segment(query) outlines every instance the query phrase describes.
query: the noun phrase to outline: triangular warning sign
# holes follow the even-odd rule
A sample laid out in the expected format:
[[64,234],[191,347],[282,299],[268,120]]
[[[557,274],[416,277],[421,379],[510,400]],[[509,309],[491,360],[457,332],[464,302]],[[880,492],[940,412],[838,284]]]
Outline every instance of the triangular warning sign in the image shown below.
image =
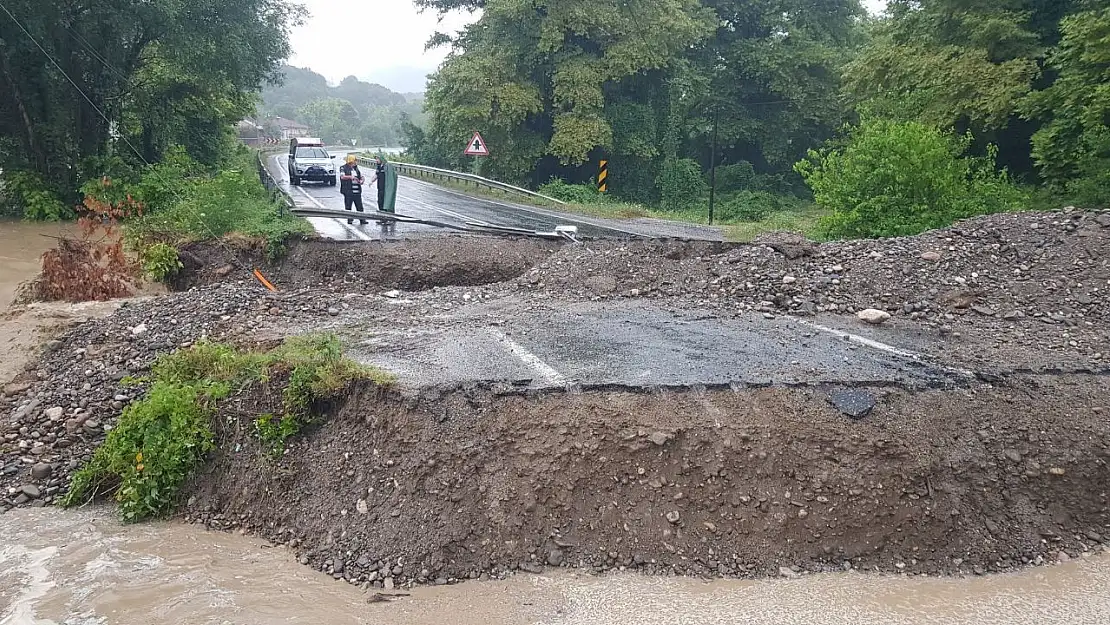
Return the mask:
[[468,144],[467,148],[464,152],[465,155],[480,156],[485,156],[489,154],[488,147],[486,143],[479,133],[475,132],[472,138]]

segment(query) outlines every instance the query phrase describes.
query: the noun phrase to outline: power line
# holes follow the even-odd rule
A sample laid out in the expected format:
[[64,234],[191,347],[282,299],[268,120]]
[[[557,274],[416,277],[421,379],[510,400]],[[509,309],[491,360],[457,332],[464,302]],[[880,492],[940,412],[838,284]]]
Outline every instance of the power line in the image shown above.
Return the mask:
[[[112,121],[68,74],[2,1],[0,1],[0,8],[17,26],[22,32],[40,51],[54,67],[90,105],[97,114],[107,123],[111,126]],[[202,218],[197,221],[202,224],[215,241],[223,248],[230,258],[232,263],[243,269],[248,269],[241,264],[236,256],[205,220]],[[131,142],[126,136],[120,133],[120,137],[131,150],[150,170],[153,175],[160,177],[160,181],[165,183],[166,181],[153,166]],[[116,71],[103,59],[97,58],[112,71]],[[192,207],[195,216],[201,217],[199,210]],[[260,277],[260,282],[266,283]],[[262,276],[259,272],[256,277]]]
[[[34,44],[53,66],[73,87],[101,117],[107,123],[111,125],[112,121],[68,74],[14,14],[10,11],[6,5],[0,2],[0,8],[17,26],[28,39]],[[122,133],[120,137],[145,165],[152,166]]]

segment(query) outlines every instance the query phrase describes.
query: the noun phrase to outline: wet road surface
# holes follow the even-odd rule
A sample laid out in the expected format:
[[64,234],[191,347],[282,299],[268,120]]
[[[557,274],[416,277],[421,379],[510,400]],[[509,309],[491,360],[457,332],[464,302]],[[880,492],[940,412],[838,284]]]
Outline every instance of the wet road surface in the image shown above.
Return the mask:
[[141,622],[168,625],[372,624],[413,625],[621,625],[629,623],[648,625],[845,625],[1099,625],[1110,622],[1110,557],[1103,555],[1012,574],[961,579],[944,579],[852,573],[763,581],[711,581],[618,574],[595,577],[558,569],[538,575],[517,575],[506,580],[414,589],[390,602],[368,603],[369,594],[302,565],[285,548],[272,548],[257,539],[170,522],[122,526],[103,507],[70,511],[31,508],[0,515],[0,625],[130,625]]
[[[483,222],[493,225],[551,232],[558,225],[577,226],[579,236],[590,238],[632,238],[652,235],[651,228],[633,225],[603,224],[604,220],[578,216],[568,216],[545,210],[504,201],[473,197],[417,179],[401,176],[398,180],[396,212],[403,215],[465,226],[467,222]],[[308,183],[294,187],[289,184],[284,154],[266,156],[271,173],[285,191],[289,193],[298,207],[342,210],[345,204],[337,186]],[[377,240],[383,237],[381,226],[374,221],[367,225],[349,224],[340,219],[309,217],[310,221],[321,236],[338,240]],[[392,236],[402,238],[450,231],[428,225],[397,223]],[[368,211],[376,210],[376,189],[369,185],[364,188],[364,205]],[[370,172],[363,168],[364,176],[369,177]]]
[[343,336],[353,357],[395,373],[401,386],[411,388],[471,382],[508,382],[534,388],[560,388],[570,384],[590,386],[682,387],[693,386],[828,384],[894,386],[912,388],[961,386],[968,382],[974,374],[875,340],[860,343],[816,321],[804,322],[789,317],[765,318],[761,313],[734,318],[695,311],[672,311],[637,301],[575,302],[543,302],[511,295],[443,311],[426,308],[419,298],[390,300],[395,312],[384,313],[378,304],[368,300],[364,307],[354,298],[339,318],[325,322],[327,329]]

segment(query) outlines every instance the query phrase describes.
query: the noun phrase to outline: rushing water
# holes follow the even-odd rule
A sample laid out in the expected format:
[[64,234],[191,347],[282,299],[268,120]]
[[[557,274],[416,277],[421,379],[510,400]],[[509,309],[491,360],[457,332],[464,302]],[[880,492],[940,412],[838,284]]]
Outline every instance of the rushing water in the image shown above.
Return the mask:
[[38,272],[41,266],[41,255],[56,244],[56,237],[64,235],[73,235],[76,230],[74,223],[31,223],[0,218],[0,312],[9,305],[19,283],[31,278]]
[[600,625],[620,624],[869,625],[1110,624],[1110,558],[1103,556],[1013,574],[963,579],[883,577],[852,573],[755,582],[654,578],[628,574],[594,577],[564,573],[516,576],[506,581],[472,582],[454,586],[416,589],[390,602],[369,603],[369,593],[298,564],[285,548],[271,548],[254,537],[206,531],[202,527],[171,523],[121,526],[106,509],[73,510],[23,509],[0,515],[0,625],[214,624],[257,625],[276,623],[308,624],[475,625],[505,624]]

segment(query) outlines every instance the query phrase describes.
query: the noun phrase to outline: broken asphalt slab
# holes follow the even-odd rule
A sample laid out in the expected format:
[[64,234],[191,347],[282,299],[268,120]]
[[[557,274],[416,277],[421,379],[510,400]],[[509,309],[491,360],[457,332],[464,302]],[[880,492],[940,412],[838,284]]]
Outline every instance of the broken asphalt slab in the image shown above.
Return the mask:
[[673,387],[707,385],[795,385],[936,387],[966,384],[966,376],[872,341],[862,345],[836,333],[789,318],[768,319],[761,315],[726,318],[694,311],[674,312],[640,302],[527,303],[511,297],[472,305],[448,313],[368,326],[360,322],[347,333],[355,359],[395,372],[402,387],[417,388],[481,381],[527,381],[532,388],[561,388],[572,384],[583,386]]

